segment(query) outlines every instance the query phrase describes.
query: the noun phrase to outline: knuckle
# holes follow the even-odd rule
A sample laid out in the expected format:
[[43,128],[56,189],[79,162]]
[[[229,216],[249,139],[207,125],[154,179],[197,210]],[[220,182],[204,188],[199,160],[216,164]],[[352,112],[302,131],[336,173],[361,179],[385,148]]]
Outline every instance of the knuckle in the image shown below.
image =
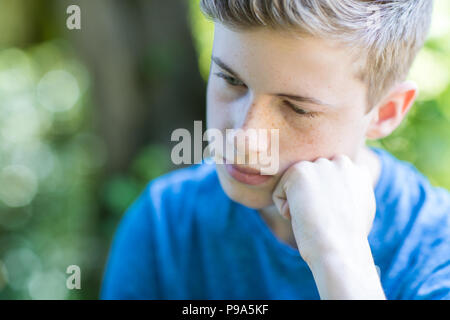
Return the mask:
[[304,172],[310,171],[312,168],[312,163],[307,161],[303,161],[296,163],[294,166],[295,171],[299,173]]
[[324,164],[328,165],[331,164],[331,161],[326,158],[322,157],[318,157],[320,158],[316,159],[315,163],[320,164]]
[[293,169],[292,175],[294,179],[299,179],[307,177],[311,175],[313,170],[313,163],[305,161],[301,161],[293,166],[292,171]]
[[337,163],[341,165],[347,167],[351,166],[353,164],[352,160],[346,155],[344,154],[340,154],[335,157],[336,164]]
[[350,159],[347,155],[343,154],[340,154],[336,156],[336,159],[342,161],[350,161]]

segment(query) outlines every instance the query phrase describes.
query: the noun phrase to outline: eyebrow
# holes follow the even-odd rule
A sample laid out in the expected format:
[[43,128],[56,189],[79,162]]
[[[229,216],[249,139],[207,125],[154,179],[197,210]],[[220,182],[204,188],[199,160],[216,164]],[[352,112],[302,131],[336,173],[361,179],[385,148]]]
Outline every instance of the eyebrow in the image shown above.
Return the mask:
[[281,97],[300,102],[304,103],[308,103],[322,106],[330,108],[337,108],[336,106],[323,102],[315,98],[303,96],[294,95],[278,93],[279,94],[275,94],[276,96]]
[[219,58],[215,56],[212,56],[212,61],[218,65],[221,68],[237,78],[242,79],[235,71],[233,71],[231,67],[230,67],[224,62]]
[[[292,100],[299,102],[313,104],[330,108],[337,108],[336,106],[323,102],[316,98],[299,95],[288,94],[282,93],[276,93],[275,96]],[[240,80],[242,79],[236,72],[218,57],[214,56],[212,56],[211,60],[221,68]]]

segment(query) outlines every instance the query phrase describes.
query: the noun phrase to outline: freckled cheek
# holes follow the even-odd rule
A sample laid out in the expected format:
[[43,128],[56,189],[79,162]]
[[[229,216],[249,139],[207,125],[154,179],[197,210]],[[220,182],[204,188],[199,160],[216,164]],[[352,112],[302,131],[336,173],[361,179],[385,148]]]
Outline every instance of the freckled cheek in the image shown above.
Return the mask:
[[359,127],[352,127],[348,125],[330,125],[313,128],[308,128],[308,130],[286,132],[282,137],[280,133],[280,166],[283,171],[295,163],[303,160],[312,161],[320,157],[330,158],[335,155],[343,153],[349,155],[353,153],[355,148],[359,145],[360,140],[363,135]]
[[280,136],[280,154],[281,162],[286,166],[302,160],[309,160],[317,151],[320,147],[320,134],[314,131],[306,133],[292,131],[290,132],[283,132]]
[[364,132],[365,132],[364,126],[360,118],[353,117],[346,121],[339,122],[339,125],[336,125],[334,130],[336,134],[334,138],[335,150],[336,153],[341,153],[350,154],[354,152],[355,148],[357,148],[363,140],[365,136]]
[[280,162],[281,170],[285,170],[292,165],[300,161],[313,161],[319,157],[330,157],[334,154],[336,150],[340,150],[343,146],[344,139],[341,139],[338,132],[321,127],[319,128],[308,128],[308,130],[299,130],[287,132],[280,134]]

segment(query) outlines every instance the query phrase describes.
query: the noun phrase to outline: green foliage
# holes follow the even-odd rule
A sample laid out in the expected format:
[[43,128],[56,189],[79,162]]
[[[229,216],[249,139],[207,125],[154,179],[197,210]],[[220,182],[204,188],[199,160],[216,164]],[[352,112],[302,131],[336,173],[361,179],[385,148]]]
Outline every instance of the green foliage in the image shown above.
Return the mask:
[[194,41],[197,49],[199,67],[202,77],[207,80],[209,73],[214,33],[214,27],[213,22],[205,18],[199,8],[199,1],[193,0],[189,0],[189,18]]
[[0,167],[0,226],[2,235],[0,245],[0,297],[5,298],[60,299],[71,298],[71,294],[65,287],[67,261],[77,261],[86,273],[97,272],[96,259],[87,259],[87,254],[96,247],[97,241],[93,227],[96,221],[93,193],[95,186],[94,177],[105,161],[102,141],[89,130],[90,106],[86,97],[89,81],[88,71],[70,54],[73,50],[65,41],[49,41],[28,49],[6,48],[0,51],[0,120],[1,124],[0,145],[1,152]]

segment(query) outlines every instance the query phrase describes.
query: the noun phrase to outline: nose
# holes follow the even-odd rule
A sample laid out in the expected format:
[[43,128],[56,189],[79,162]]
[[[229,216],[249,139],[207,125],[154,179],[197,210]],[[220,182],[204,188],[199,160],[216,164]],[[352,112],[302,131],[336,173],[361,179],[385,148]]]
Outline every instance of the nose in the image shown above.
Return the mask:
[[250,158],[253,156],[258,157],[259,154],[267,151],[270,147],[270,141],[271,117],[270,106],[267,100],[261,98],[259,99],[252,99],[247,102],[247,106],[243,105],[241,110],[245,110],[247,111],[236,115],[236,124],[234,128],[227,137],[227,142],[233,145],[238,162],[241,158],[242,163],[248,163],[246,157]]

